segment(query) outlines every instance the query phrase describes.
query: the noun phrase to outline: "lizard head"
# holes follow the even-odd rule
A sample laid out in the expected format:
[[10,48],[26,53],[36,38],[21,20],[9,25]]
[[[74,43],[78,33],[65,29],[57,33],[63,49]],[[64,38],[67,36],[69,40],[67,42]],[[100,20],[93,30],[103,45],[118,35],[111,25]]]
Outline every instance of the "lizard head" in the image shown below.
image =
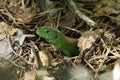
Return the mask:
[[56,30],[52,28],[46,27],[42,27],[38,29],[37,28],[36,32],[39,36],[47,40],[55,40],[57,38],[57,34],[58,34],[57,30]]

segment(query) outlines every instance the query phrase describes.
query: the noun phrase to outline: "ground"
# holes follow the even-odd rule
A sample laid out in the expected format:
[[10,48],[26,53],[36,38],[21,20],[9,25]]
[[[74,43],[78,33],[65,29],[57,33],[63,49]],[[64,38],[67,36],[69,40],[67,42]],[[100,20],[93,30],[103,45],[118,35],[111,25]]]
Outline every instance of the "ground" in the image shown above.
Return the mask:
[[[119,20],[120,12],[120,5],[119,7],[120,1],[118,0],[39,0],[0,0],[0,70],[0,75],[2,80],[55,80],[99,80],[97,79],[104,80],[111,80],[107,78],[106,79],[106,75],[112,77],[112,73],[111,71],[117,69],[113,67],[116,65],[120,67],[118,64],[120,63],[119,59],[120,57],[120,18]],[[42,27],[49,27],[58,30],[63,34],[65,38],[68,37],[70,38],[66,40],[74,41],[79,51],[79,55],[71,57],[64,55],[62,51],[54,45],[45,40],[44,38],[37,35],[36,30]],[[81,74],[83,73],[86,75]],[[82,79],[81,78],[82,75]]]

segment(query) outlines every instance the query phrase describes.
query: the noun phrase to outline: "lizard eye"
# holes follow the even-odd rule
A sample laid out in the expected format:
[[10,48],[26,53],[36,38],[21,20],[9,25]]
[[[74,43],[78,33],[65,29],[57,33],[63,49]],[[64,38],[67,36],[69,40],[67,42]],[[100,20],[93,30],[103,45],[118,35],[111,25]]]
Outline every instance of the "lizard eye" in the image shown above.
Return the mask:
[[51,32],[47,30],[46,33],[47,33]]

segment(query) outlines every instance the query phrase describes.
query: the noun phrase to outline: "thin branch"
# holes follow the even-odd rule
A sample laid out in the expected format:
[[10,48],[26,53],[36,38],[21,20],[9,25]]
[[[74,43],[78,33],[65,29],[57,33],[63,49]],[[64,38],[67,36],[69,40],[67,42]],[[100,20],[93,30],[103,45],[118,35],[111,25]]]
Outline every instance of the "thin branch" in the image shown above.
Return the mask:
[[68,3],[74,11],[79,17],[80,18],[84,20],[88,25],[92,26],[96,26],[98,24],[96,23],[88,17],[81,12],[80,11],[76,5],[73,0],[67,0]]

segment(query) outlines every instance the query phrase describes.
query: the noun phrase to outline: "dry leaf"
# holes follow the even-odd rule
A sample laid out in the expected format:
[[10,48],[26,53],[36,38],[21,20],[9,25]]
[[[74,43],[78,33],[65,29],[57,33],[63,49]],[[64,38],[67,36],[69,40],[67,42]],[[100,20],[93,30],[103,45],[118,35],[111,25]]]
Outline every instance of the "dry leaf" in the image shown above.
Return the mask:
[[0,40],[5,38],[8,37],[9,37],[14,34],[17,30],[16,28],[12,28],[12,27],[3,22],[0,22]]
[[[12,52],[12,49],[9,38],[7,38],[0,40],[0,55],[4,56],[5,58],[10,58],[11,55],[9,55]],[[18,32],[18,35],[9,37],[11,38],[12,43],[14,43],[15,41],[18,41],[20,44],[19,44],[21,46],[23,43],[26,37],[34,37],[34,35],[27,35],[27,34],[24,34],[21,32],[23,30],[15,29]],[[5,37],[5,35],[2,35],[0,34],[0,38],[1,38],[1,36],[2,36],[2,38]],[[11,31],[11,35],[13,32]],[[0,27],[1,28],[1,27]],[[14,29],[14,28],[13,29]],[[9,30],[9,29],[8,29]],[[14,31],[14,30],[13,30]]]
[[[13,8],[13,10],[16,14],[15,17],[16,17],[18,21],[25,23],[27,23],[31,21],[32,21],[33,17],[37,15],[37,12],[39,12],[39,10],[35,2],[33,1],[31,1],[31,5],[30,3],[29,7],[24,6],[27,5],[26,2],[22,2],[22,5],[17,5]],[[15,7],[17,6],[17,8]],[[29,1],[28,0],[28,2],[29,2]],[[15,4],[16,4],[16,3],[15,2]]]
[[34,35],[26,34],[22,34],[18,35],[14,37],[15,41],[18,41],[20,46],[21,45],[22,45],[26,37],[34,37]]
[[120,4],[116,2],[113,0],[103,0],[99,1],[96,5],[94,9],[95,12],[96,10],[95,16],[102,16],[104,15],[100,13],[105,13],[106,15],[115,14],[119,14],[120,10],[119,12],[120,7],[117,5],[120,5]]
[[104,35],[107,39],[108,40],[113,40],[115,38],[115,34],[110,32],[111,31],[106,31],[105,30]]
[[24,34],[22,30],[17,28],[17,34],[18,35],[14,36],[13,35],[14,41],[18,41],[20,46],[22,45],[26,37],[34,37],[34,35],[28,34]]
[[5,58],[9,58],[11,56],[9,55],[12,51],[11,47],[9,43],[9,39],[7,37],[5,40],[4,38],[1,42],[0,40],[0,55],[4,56]]
[[43,67],[47,67],[51,65],[52,56],[50,52],[46,50],[41,50],[43,51],[39,51],[39,54],[41,62],[43,66]]
[[45,76],[44,75],[43,80],[55,80],[54,77],[51,77]]
[[32,72],[25,72],[24,76],[24,80],[35,80],[35,73],[31,71]]
[[100,32],[99,30],[95,31],[88,31],[82,34],[83,35],[79,38],[78,43],[79,44],[77,44],[80,49],[81,50],[85,50],[90,48],[99,36]]
[[36,77],[40,78],[38,79],[41,80],[54,80],[54,77],[50,77],[46,76],[49,75],[47,71],[44,69],[40,69],[42,70],[33,71],[25,72],[24,76],[24,80],[36,80]]

